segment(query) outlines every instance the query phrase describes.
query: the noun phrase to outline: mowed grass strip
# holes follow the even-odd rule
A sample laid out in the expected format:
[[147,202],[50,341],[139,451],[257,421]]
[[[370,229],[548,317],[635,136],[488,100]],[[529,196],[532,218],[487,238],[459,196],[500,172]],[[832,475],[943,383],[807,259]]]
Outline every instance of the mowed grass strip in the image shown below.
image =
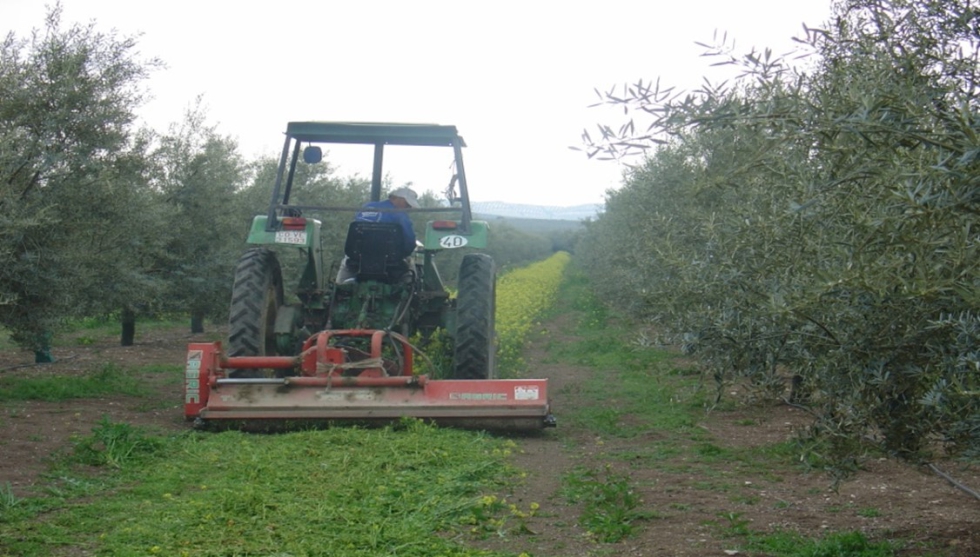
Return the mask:
[[[97,494],[87,487],[84,500],[62,498],[54,502],[17,505],[0,520],[0,555],[34,556],[80,552],[108,555],[228,556],[235,555],[373,555],[425,556],[510,555],[475,550],[465,547],[481,497],[497,490],[512,475],[506,463],[509,442],[483,434],[436,428],[409,419],[401,427],[372,429],[339,428],[274,435],[254,435],[232,432],[159,438],[153,455],[142,454],[130,461],[115,460],[118,467]],[[51,494],[83,482],[59,471],[62,480],[48,489]],[[83,442],[85,462],[91,462],[93,442]],[[137,439],[131,430],[103,425]],[[30,508],[49,511],[40,516]]]

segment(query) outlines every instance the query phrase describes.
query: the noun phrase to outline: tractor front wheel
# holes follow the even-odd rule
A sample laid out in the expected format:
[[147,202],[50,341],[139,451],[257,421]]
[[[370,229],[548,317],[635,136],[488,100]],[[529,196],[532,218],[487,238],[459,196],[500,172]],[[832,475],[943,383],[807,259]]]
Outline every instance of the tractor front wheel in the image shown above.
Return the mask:
[[495,377],[495,337],[494,326],[496,270],[493,260],[488,254],[467,254],[462,260],[458,280],[458,291],[456,309],[456,332],[454,342],[453,377],[457,379],[490,379]]
[[[235,272],[230,312],[229,329],[228,355],[232,357],[277,355],[274,328],[277,314],[284,301],[281,270],[274,252],[264,248],[254,248],[246,251],[238,261]],[[230,372],[231,377],[265,377],[263,370],[243,369]]]

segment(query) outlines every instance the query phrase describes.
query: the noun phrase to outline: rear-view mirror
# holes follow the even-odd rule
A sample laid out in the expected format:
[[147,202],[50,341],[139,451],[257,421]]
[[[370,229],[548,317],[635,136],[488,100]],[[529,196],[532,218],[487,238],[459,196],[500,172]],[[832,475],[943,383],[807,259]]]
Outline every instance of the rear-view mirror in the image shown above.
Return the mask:
[[303,158],[304,162],[310,164],[314,164],[318,163],[322,161],[322,149],[318,146],[306,146],[303,151]]

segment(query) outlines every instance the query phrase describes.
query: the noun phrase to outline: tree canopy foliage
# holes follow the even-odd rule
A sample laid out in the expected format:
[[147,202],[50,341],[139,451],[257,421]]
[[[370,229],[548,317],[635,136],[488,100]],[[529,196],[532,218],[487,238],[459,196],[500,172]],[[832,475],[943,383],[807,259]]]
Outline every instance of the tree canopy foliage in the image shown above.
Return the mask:
[[616,157],[644,154],[620,190],[609,192],[606,210],[594,223],[579,250],[602,280],[595,283],[607,298],[658,324],[702,360],[719,385],[745,379],[760,392],[783,397],[787,376],[794,375],[794,401],[807,403],[818,415],[813,447],[843,472],[858,453],[860,439],[873,438],[889,451],[910,458],[928,458],[937,441],[951,454],[980,454],[980,286],[977,219],[980,206],[980,123],[977,98],[978,14],[966,0],[842,0],[824,28],[810,28],[800,41],[811,55],[795,62],[766,51],[735,55],[724,45],[707,46],[707,54],[741,70],[739,78],[682,95],[646,81],[603,93],[601,101],[624,108],[628,116],[621,126],[600,125],[598,134],[583,134],[590,155]]
[[59,6],[48,14],[45,29],[22,41],[9,34],[0,47],[0,298],[5,305],[0,323],[13,331],[16,339],[29,347],[43,344],[42,335],[56,320],[83,312],[97,311],[140,288],[143,277],[127,260],[127,251],[154,241],[140,233],[139,212],[151,201],[145,172],[147,138],[133,129],[134,111],[144,97],[140,84],[157,62],[137,59],[134,39],[96,32],[93,25],[61,28]]
[[238,152],[235,141],[219,134],[213,125],[209,125],[199,99],[197,104],[187,112],[183,121],[173,125],[167,134],[160,137],[153,155],[153,185],[161,203],[160,211],[167,216],[165,249],[156,260],[156,265],[167,272],[166,290],[161,305],[163,309],[187,311],[196,318],[224,316],[231,293],[228,277],[232,276],[241,242],[244,215],[237,196],[249,175],[246,163]]

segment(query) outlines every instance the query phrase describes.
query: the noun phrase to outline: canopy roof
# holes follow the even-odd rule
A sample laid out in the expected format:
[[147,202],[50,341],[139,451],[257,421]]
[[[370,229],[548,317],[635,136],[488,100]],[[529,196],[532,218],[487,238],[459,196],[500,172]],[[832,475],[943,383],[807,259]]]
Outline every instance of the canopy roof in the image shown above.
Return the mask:
[[455,126],[428,124],[376,123],[353,122],[289,122],[287,126],[286,134],[301,141],[330,143],[435,146],[452,146],[455,138],[462,147],[465,143],[459,135]]

